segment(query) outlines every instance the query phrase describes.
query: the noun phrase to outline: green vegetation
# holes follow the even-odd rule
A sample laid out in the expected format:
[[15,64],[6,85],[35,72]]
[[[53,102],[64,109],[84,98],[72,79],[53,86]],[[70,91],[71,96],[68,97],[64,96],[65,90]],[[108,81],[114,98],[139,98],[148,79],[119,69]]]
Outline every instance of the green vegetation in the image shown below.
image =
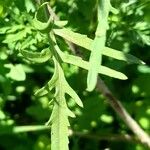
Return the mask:
[[99,150],[108,149],[121,150],[144,150],[150,147],[150,110],[150,74],[149,59],[150,53],[149,49],[150,43],[150,18],[149,13],[150,1],[146,0],[112,0],[110,5],[110,0],[51,0],[50,2],[42,0],[0,0],[0,150],[78,150],[82,149],[87,150]]

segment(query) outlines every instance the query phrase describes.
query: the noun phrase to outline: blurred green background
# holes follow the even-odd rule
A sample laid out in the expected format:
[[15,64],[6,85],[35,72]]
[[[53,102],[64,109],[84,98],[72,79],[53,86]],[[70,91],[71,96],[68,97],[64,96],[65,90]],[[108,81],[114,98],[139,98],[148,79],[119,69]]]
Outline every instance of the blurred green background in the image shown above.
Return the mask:
[[[52,99],[53,93],[46,97],[35,97],[34,92],[45,84],[51,77],[53,73],[53,65],[50,61],[42,64],[33,64],[22,57],[19,53],[19,48],[22,45],[31,51],[40,51],[48,45],[47,37],[34,30],[31,23],[35,12],[39,6],[38,0],[0,0],[0,150],[50,150],[50,130],[42,126],[38,127],[34,125],[44,125],[49,118],[52,109],[49,105],[49,101]],[[110,14],[109,19],[109,28],[107,36],[107,46],[129,53],[139,58],[144,61],[147,65],[129,65],[123,62],[103,57],[103,64],[109,67],[122,72],[126,74],[129,79],[125,81],[114,79],[101,75],[102,78],[107,84],[114,94],[123,104],[130,114],[149,135],[150,133],[150,46],[150,17],[149,13],[150,7],[150,0],[112,0],[112,5],[120,11],[117,15]],[[79,108],[72,99],[68,99],[68,105],[72,111],[76,114],[76,118],[70,120],[72,131],[81,133],[85,132],[91,135],[103,136],[107,136],[109,139],[102,140],[76,135],[70,136],[70,150],[103,150],[107,148],[111,150],[143,150],[147,149],[138,143],[122,141],[110,141],[109,135],[133,134],[105,101],[105,98],[99,93],[95,91],[91,93],[86,92],[86,82],[87,72],[75,66],[64,64],[63,68],[68,82],[76,91],[82,100],[84,105],[83,109]],[[96,0],[51,0],[50,3],[56,14],[63,20],[68,20],[68,27],[77,32],[85,34],[93,38],[95,30],[97,24],[96,19],[96,10],[95,6]],[[65,50],[69,51],[68,47],[61,38],[58,39],[60,47]],[[77,49],[86,59],[90,54],[82,48]],[[30,124],[29,128],[20,128],[17,126],[24,126]],[[32,130],[33,127],[34,132],[26,132],[27,129]]]

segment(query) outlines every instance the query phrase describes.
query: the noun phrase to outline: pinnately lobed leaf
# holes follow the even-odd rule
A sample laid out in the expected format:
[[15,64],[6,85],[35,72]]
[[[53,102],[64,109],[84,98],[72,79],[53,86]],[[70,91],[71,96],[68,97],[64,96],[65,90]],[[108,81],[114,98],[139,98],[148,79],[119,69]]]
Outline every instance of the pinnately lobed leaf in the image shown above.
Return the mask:
[[[80,57],[67,54],[63,54],[62,58],[64,62],[75,65],[84,69],[88,70],[89,68],[89,62],[82,60],[82,58],[80,58]],[[127,76],[122,73],[107,67],[101,65],[101,68],[100,66],[98,72],[101,74],[106,75],[111,77],[116,78],[123,80],[126,80],[127,78]]]
[[[93,40],[89,38],[85,35],[78,33],[76,33],[70,30],[71,29],[64,28],[62,29],[54,29],[54,33],[59,36],[60,36],[69,41],[86,49],[91,51],[91,44]],[[115,59],[116,59],[128,62],[128,63],[145,64],[145,63],[136,57],[130,54],[125,53],[121,51],[116,50],[108,47],[105,47],[102,52],[102,56],[103,55],[114,58]]]
[[83,106],[82,102],[72,88],[70,87],[65,79],[63,71],[60,65],[54,57],[55,68],[57,77],[58,75],[58,80],[56,81],[55,88],[55,96],[54,105],[50,120],[49,122],[51,123],[51,142],[52,140],[51,149],[54,150],[69,150],[68,145],[69,142],[68,137],[68,126],[70,126],[68,119],[69,115],[70,116],[74,117],[73,113],[69,110],[67,106],[65,97],[65,93],[69,93],[70,96],[76,101],[78,105]]
[[[79,34],[80,33],[75,33],[69,29],[65,28],[61,29],[54,29],[54,33],[57,35],[62,37],[67,40],[84,48],[88,50],[92,51],[91,46],[91,44],[93,40],[89,38],[85,35]],[[102,51],[102,55],[104,55],[116,59],[128,62],[128,63],[145,64],[145,63],[136,57],[132,55],[107,47],[103,47],[105,48]],[[85,61],[81,58],[76,56],[64,54],[60,54],[60,57],[61,55],[64,62],[72,64],[88,70],[89,66],[88,62]],[[101,66],[101,70],[99,65],[99,70],[98,72],[105,75],[116,78],[124,80],[128,78],[122,73],[116,71],[107,67]]]
[[[84,69],[88,70],[89,68],[89,62],[85,61],[80,57],[64,53],[60,50],[58,46],[57,47],[57,52],[58,52],[60,56],[63,61],[64,62],[70,64],[75,65]],[[106,75],[111,77],[120,79],[125,80],[127,79],[127,76],[122,73],[109,68],[101,65],[101,67],[99,67],[98,72],[101,74]]]
[[42,88],[35,93],[36,96],[42,96],[49,93],[54,87],[55,89],[55,94],[53,100],[53,108],[51,116],[49,122],[48,120],[48,124],[51,124],[51,149],[54,150],[69,150],[68,145],[69,142],[68,137],[68,126],[70,126],[68,119],[69,115],[71,117],[75,117],[74,113],[70,111],[66,103],[65,95],[66,93],[70,95],[75,101],[79,106],[83,107],[82,101],[80,99],[76,93],[69,85],[66,80],[62,69],[58,61],[53,57],[55,68],[54,74],[51,80]]
[[[70,126],[68,118],[69,116],[71,117],[75,117],[75,115],[69,109],[66,103],[65,94],[69,94],[75,101],[79,106],[83,106],[82,102],[78,96],[72,88],[70,87],[65,78],[64,73],[62,69],[61,62],[57,53],[57,48],[56,50],[57,45],[56,40],[53,34],[51,32],[49,35],[48,33],[49,42],[53,58],[55,71],[54,70],[54,74],[51,80],[43,87],[34,94],[37,96],[42,96],[48,94],[54,87],[55,91],[55,94],[52,101],[53,103],[53,108],[52,113],[50,119],[47,124],[51,124],[51,149],[54,150],[69,150],[68,145],[69,142],[68,137],[69,132],[68,131],[68,126]],[[39,58],[44,55],[42,55],[38,53]],[[39,24],[43,23],[39,21]],[[25,54],[27,54],[24,50]],[[31,56],[30,59],[32,59]],[[45,26],[44,29],[45,31]]]
[[[36,91],[35,96],[43,96],[49,93],[52,89],[56,87],[57,85],[58,79],[59,81],[58,71],[59,70],[55,69],[54,74],[49,82],[42,88]],[[67,82],[64,76],[65,75],[61,75],[63,79],[61,79],[63,84],[64,93],[65,93],[71,96],[80,107],[83,107],[83,104],[81,100],[74,90],[73,90]]]
[[12,43],[23,39],[27,36],[28,32],[30,35],[31,31],[31,28],[29,27],[27,27],[22,30],[16,33],[8,34],[3,42],[4,43]]

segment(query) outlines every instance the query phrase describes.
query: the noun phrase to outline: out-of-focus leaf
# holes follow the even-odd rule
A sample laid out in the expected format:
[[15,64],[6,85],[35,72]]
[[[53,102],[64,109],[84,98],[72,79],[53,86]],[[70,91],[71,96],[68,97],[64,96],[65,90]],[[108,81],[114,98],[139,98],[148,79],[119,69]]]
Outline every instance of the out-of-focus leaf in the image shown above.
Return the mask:
[[112,123],[113,119],[113,117],[109,115],[103,114],[102,114],[100,118],[101,120],[102,121],[109,124],[110,123]]
[[0,17],[2,15],[3,11],[3,7],[4,6],[0,5]]
[[[35,44],[37,44],[37,39],[35,39],[31,36],[28,37],[23,41],[21,45],[21,49],[24,49],[22,50],[29,48]],[[38,38],[37,36],[36,38]]]
[[24,28],[25,28],[25,26],[21,24],[22,25],[16,25],[10,26],[8,31],[6,32],[8,33],[12,33],[20,30]]
[[12,27],[4,27],[0,28],[0,34],[2,34],[7,33],[5,32],[11,28]]
[[0,120],[6,119],[4,118],[6,117],[3,111],[1,109],[0,111]]
[[9,34],[7,35],[5,41],[4,39],[3,43],[10,43],[18,41],[24,39],[27,35],[28,34],[32,33],[31,30],[32,29],[28,27],[23,30],[15,34]]
[[42,125],[35,125],[31,126],[14,126],[16,127],[10,126],[0,126],[0,135],[5,134],[11,134],[14,133],[12,134],[16,133],[27,132],[32,132],[36,131],[45,130],[49,129],[50,127]]
[[29,11],[34,12],[35,10],[35,8],[31,0],[25,0],[25,4],[27,11],[27,12],[31,12]]
[[24,81],[26,77],[25,73],[21,64],[14,65],[10,64],[5,64],[5,67],[10,69],[10,72],[6,74],[7,76],[8,77],[14,80],[19,81]]
[[150,73],[150,67],[145,65],[139,65],[138,67],[138,71],[142,73]]
[[37,120],[45,120],[49,117],[49,113],[50,113],[48,108],[48,104],[47,107],[44,108],[40,105],[33,105],[29,107],[26,109],[27,114],[33,117]]
[[135,79],[133,83],[135,85],[138,87],[139,94],[141,94],[142,96],[142,94],[146,96],[150,96],[150,91],[149,93],[150,89],[150,85],[149,87],[150,83],[150,79],[149,74],[141,74],[138,76],[139,77]]
[[139,122],[144,129],[149,129],[150,125],[150,120],[148,118],[144,117],[142,118],[141,119],[140,117]]
[[50,150],[51,148],[50,149],[51,145],[49,141],[49,137],[45,135],[40,135],[40,136],[36,142],[34,146],[34,149],[32,150]]

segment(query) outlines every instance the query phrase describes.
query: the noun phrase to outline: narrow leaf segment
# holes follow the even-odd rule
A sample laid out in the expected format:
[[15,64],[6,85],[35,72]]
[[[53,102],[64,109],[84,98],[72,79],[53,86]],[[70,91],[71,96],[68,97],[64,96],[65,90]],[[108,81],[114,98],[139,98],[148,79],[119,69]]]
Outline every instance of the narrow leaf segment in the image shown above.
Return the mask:
[[[55,34],[71,42],[88,50],[93,51],[91,48],[91,47],[93,40],[89,38],[85,35],[78,33],[76,33],[72,31],[69,29],[64,28],[62,29],[55,29],[53,30]],[[130,54],[125,53],[121,51],[113,49],[114,48],[110,48],[105,46],[103,50],[102,51],[102,55],[103,55],[114,58],[115,59],[116,59],[128,62],[128,63],[145,64],[145,63],[138,58]]]
[[108,28],[108,21],[107,21],[109,13],[111,8],[110,1],[108,0],[99,0],[98,5],[98,25],[96,30],[95,37],[91,45],[91,50],[92,50],[89,61],[89,69],[87,77],[87,90],[90,91],[94,90],[95,87],[97,82],[97,77],[99,72],[99,68],[101,64],[102,60],[102,52],[105,47],[106,36],[106,32]]

